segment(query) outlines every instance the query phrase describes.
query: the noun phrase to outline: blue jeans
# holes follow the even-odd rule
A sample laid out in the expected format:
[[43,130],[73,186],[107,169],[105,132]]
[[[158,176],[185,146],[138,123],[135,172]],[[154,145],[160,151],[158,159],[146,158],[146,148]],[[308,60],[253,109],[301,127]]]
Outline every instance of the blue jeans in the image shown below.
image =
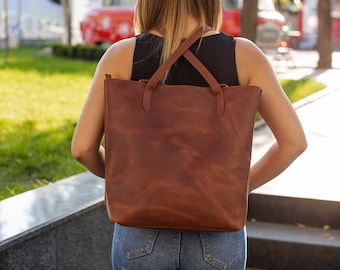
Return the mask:
[[246,263],[246,234],[244,229],[234,232],[183,232],[168,230],[150,229],[127,227],[115,224],[114,234],[112,248],[112,265],[114,270],[174,270],[178,269],[183,270],[211,270],[215,269],[232,270],[244,270]]

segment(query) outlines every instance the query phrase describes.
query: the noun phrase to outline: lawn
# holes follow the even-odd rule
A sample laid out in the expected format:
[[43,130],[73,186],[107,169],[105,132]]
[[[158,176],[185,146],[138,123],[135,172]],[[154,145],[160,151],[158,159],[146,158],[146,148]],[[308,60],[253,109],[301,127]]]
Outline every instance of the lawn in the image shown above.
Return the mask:
[[[21,48],[17,50],[12,50],[8,62],[4,61],[4,52],[0,50],[0,79],[1,83],[0,92],[0,200],[14,195],[84,171],[83,167],[74,161],[70,153],[70,143],[76,122],[88,92],[89,86],[97,63],[79,60],[56,58],[41,54],[41,50],[34,48]],[[322,89],[325,86],[312,79],[295,81],[288,80],[280,81],[288,95],[293,102]]]
[[11,51],[9,60],[5,63],[2,51],[0,55],[0,79],[1,83],[0,96],[0,200],[13,195],[63,178],[84,171],[82,167],[73,160],[70,153],[70,142],[76,121],[86,97],[95,68],[96,63],[77,60],[61,59],[40,55],[38,49],[27,48]]

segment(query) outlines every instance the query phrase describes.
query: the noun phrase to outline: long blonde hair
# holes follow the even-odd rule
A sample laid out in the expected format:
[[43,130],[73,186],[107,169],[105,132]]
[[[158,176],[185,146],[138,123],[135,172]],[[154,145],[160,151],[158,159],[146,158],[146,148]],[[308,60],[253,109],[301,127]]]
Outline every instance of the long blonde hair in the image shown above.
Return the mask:
[[160,62],[163,63],[179,45],[184,36],[189,15],[198,21],[199,25],[198,26],[208,25],[217,31],[220,29],[222,18],[222,11],[221,0],[137,0],[134,19],[134,26],[137,34],[145,33],[153,29],[161,30],[164,35],[164,40]]

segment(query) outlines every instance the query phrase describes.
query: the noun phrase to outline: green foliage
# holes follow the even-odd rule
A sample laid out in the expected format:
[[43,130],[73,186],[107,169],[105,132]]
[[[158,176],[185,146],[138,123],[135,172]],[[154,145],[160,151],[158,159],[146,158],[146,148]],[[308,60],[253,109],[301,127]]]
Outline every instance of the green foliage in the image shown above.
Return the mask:
[[54,44],[52,46],[52,51],[55,56],[62,57],[77,59],[82,59],[92,61],[97,61],[101,58],[105,51],[105,49],[100,46],[90,45],[81,45],[83,44],[76,45]]

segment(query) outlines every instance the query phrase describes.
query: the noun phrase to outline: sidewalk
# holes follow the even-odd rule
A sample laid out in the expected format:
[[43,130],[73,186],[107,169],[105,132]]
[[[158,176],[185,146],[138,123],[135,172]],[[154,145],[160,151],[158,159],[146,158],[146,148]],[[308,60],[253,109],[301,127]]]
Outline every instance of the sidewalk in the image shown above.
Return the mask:
[[[340,148],[340,86],[338,83],[340,76],[340,69],[336,68],[328,70],[315,70],[311,67],[302,67],[298,68],[290,69],[283,73],[278,73],[278,78],[286,78],[297,79],[305,77],[314,76],[317,80],[326,84],[327,88],[295,105],[297,113],[303,125],[308,141],[308,148],[287,170],[273,180],[254,191],[254,193],[292,197],[334,201],[340,201],[340,185],[339,172],[338,168],[340,164],[338,152]],[[274,140],[270,131],[266,126],[254,132],[253,162],[257,160],[270,146]],[[336,65],[340,67],[340,61]]]

